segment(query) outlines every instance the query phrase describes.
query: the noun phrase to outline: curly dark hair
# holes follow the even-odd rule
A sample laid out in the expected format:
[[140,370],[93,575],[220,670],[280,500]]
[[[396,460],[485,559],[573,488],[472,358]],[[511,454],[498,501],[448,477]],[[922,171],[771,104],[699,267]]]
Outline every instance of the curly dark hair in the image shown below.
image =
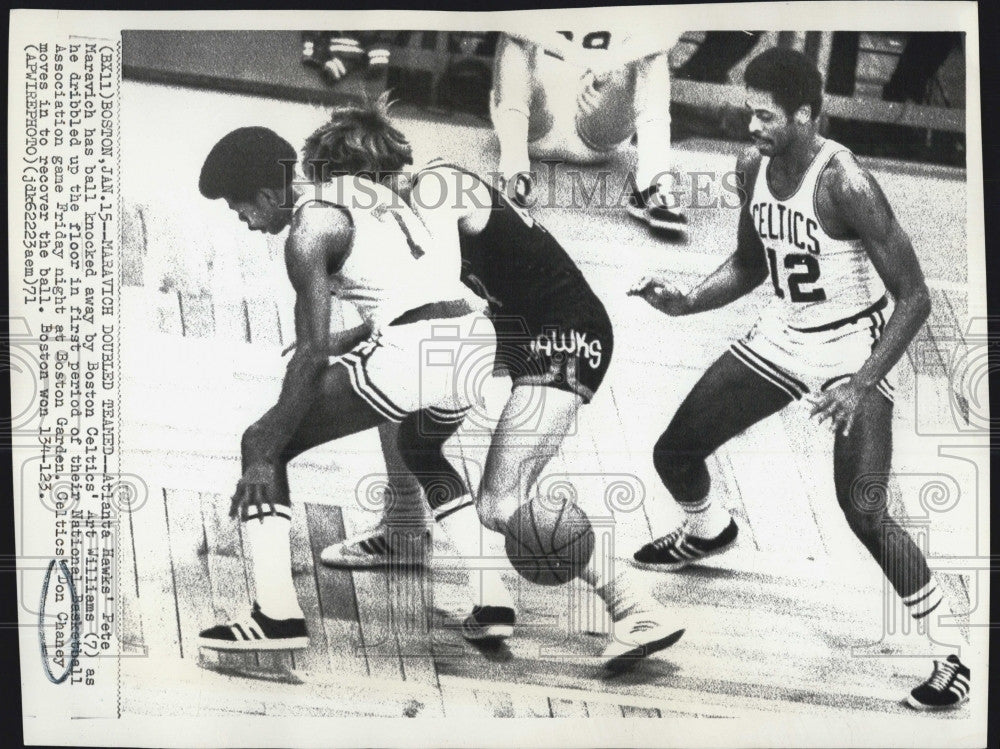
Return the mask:
[[252,200],[262,188],[285,189],[292,182],[297,154],[293,146],[274,132],[264,127],[244,127],[231,132],[216,143],[205,160],[199,177],[199,189],[202,195],[210,199],[225,198],[236,201]]
[[811,117],[815,120],[821,112],[823,83],[821,74],[813,62],[800,52],[788,48],[773,47],[756,56],[747,66],[744,75],[745,84],[751,88],[769,92],[789,117],[803,105],[809,105],[811,109]]
[[413,163],[412,149],[406,137],[391,121],[388,113],[389,105],[388,91],[372,103],[338,106],[332,110],[329,121],[309,136],[302,150],[302,167],[306,177],[315,182],[323,182],[338,174],[367,174],[377,181],[384,175],[401,171],[403,167]]

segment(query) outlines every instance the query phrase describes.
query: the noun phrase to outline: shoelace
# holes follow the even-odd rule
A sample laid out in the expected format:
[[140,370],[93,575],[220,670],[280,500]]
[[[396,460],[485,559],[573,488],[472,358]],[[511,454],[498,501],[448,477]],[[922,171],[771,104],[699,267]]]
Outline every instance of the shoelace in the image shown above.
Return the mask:
[[958,669],[958,665],[948,661],[935,661],[935,670],[927,685],[938,691],[943,691]]
[[663,537],[654,541],[653,546],[658,549],[662,549],[673,544],[685,534],[686,530],[686,525],[685,524]]

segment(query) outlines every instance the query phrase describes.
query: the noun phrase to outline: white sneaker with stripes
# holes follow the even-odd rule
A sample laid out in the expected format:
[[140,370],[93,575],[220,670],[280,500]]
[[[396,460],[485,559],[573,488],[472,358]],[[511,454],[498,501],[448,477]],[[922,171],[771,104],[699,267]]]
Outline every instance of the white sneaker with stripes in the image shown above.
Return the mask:
[[221,625],[217,625],[201,632],[198,639],[198,646],[216,650],[235,651],[250,651],[304,649],[310,644],[304,618],[296,618],[279,620],[273,619],[262,613],[258,604],[254,602],[250,616]]
[[647,610],[634,613],[613,624],[612,641],[604,651],[605,667],[609,672],[618,673],[634,665],[641,660],[676,643],[684,633],[685,629],[666,619],[666,612],[662,610],[652,611]]
[[359,569],[378,568],[393,564],[417,567],[425,565],[430,544],[430,535],[427,530],[417,534],[410,531],[392,531],[385,523],[381,523],[373,529],[348,538],[325,548],[321,553],[322,564],[336,568]]

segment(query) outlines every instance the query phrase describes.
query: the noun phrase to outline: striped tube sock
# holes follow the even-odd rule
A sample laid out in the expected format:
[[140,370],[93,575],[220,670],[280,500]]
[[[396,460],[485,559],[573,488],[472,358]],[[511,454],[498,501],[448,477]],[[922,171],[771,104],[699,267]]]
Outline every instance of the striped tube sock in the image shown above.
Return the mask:
[[616,570],[614,564],[608,559],[601,560],[601,554],[595,549],[590,561],[580,577],[593,587],[595,593],[605,604],[612,621],[617,622],[636,612],[653,610],[657,605],[648,591],[637,587],[635,580],[635,571],[626,565],[622,565]]
[[915,592],[901,598],[909,614],[919,623],[923,621],[930,621],[927,617],[941,605],[943,598],[935,580],[931,578],[924,586]]
[[710,491],[701,501],[694,503],[678,503],[685,513],[687,532],[696,537],[706,539],[712,539],[718,536],[729,524],[731,520],[730,514],[717,502],[712,502]]

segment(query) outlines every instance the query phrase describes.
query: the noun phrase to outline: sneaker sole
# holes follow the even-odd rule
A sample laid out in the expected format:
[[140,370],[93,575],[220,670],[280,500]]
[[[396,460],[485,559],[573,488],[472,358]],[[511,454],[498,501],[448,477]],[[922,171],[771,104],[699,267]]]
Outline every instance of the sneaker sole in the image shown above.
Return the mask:
[[628,214],[634,218],[645,223],[649,223],[645,210],[637,207],[629,203],[626,207]]
[[309,637],[303,637],[242,641],[226,641],[212,640],[198,637],[198,647],[221,651],[261,651],[306,649],[309,645]]
[[686,631],[682,628],[667,636],[641,646],[636,647],[610,658],[605,664],[605,669],[610,672],[617,673],[626,670],[640,661],[675,644]]
[[663,221],[659,221],[650,217],[644,210],[629,204],[626,207],[628,214],[635,219],[644,223],[651,228],[664,232],[671,232],[680,235],[686,235],[687,231],[687,223],[676,223]]
[[506,639],[513,636],[514,630],[514,625],[499,625],[477,626],[474,630],[464,625],[463,624],[462,636],[469,641],[498,640]]
[[962,706],[969,698],[968,694],[957,702],[947,705],[943,705],[937,706],[924,704],[915,699],[911,695],[906,698],[906,704],[911,708],[920,711],[938,711],[956,709]]
[[394,565],[410,567],[425,567],[425,562],[421,560],[407,560],[376,557],[359,557],[342,557],[331,559],[321,557],[321,561],[324,566],[341,569],[365,569],[384,568]]
[[646,222],[650,228],[663,234],[671,234],[679,237],[683,237],[687,235],[687,224],[673,223],[651,219],[647,219]]
[[736,542],[734,541],[719,549],[707,552],[695,559],[687,560],[682,562],[668,563],[641,562],[634,559],[632,561],[633,565],[641,569],[655,571],[676,571],[692,565],[696,565],[706,559],[725,553]]

